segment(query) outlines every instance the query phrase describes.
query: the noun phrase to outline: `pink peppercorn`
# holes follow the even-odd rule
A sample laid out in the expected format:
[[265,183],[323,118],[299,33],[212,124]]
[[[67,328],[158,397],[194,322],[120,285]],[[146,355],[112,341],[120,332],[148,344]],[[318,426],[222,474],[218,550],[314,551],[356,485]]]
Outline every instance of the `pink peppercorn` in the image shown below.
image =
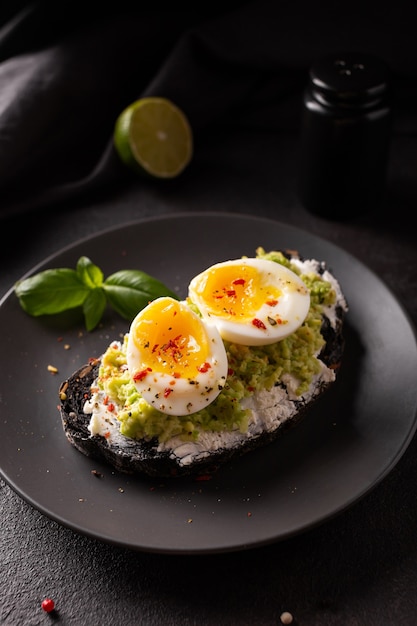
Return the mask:
[[55,607],[55,604],[53,600],[49,598],[45,598],[42,602],[42,607],[45,612],[49,613],[53,611]]

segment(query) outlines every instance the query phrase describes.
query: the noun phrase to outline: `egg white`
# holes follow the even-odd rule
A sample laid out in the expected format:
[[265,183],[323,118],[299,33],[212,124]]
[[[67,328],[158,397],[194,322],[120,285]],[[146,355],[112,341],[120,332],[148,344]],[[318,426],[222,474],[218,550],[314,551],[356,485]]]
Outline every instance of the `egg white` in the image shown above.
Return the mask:
[[285,266],[270,260],[254,258],[245,258],[227,261],[213,265],[193,278],[189,285],[189,298],[198,308],[203,318],[216,326],[222,338],[231,342],[249,346],[267,345],[281,340],[293,333],[303,324],[310,307],[310,292],[299,276]]

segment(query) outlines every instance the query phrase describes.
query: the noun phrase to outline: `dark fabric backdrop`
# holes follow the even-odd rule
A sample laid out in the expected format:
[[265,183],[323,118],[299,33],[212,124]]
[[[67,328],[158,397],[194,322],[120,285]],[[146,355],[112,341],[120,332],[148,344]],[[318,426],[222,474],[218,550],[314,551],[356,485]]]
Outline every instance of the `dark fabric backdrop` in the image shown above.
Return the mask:
[[401,0],[395,3],[365,2],[337,3],[326,0],[319,4],[298,0],[291,2],[228,2],[188,8],[181,2],[167,10],[165,3],[153,4],[151,9],[123,1],[106,3],[73,1],[56,2],[46,0],[36,3],[7,3],[2,5],[0,16],[0,210],[11,211],[37,207],[108,185],[121,183],[131,176],[120,164],[111,144],[115,120],[122,109],[136,99],[146,95],[162,95],[177,103],[189,117],[195,136],[195,161],[199,156],[199,146],[209,136],[225,127],[241,124],[269,128],[297,128],[299,111],[294,105],[306,81],[308,68],[317,57],[330,51],[359,50],[377,54],[391,66],[395,98],[395,132],[416,132],[417,82],[416,10],[414,2]]

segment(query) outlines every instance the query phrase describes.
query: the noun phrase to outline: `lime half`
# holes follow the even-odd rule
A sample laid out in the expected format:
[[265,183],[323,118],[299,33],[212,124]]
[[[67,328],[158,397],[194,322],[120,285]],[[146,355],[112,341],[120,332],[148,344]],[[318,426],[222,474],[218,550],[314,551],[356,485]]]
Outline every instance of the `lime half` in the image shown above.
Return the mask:
[[134,170],[158,178],[173,178],[180,174],[190,162],[193,152],[193,137],[191,128],[187,118],[180,108],[168,99],[160,97],[146,97],[136,101],[123,110],[116,121],[114,132],[114,145],[122,161]]

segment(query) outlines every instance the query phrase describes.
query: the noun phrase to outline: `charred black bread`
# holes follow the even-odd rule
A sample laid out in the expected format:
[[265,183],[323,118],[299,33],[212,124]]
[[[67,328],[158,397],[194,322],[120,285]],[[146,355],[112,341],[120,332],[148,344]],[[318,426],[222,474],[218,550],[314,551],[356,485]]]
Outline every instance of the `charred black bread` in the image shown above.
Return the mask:
[[60,406],[63,428],[69,442],[77,449],[89,457],[106,461],[120,472],[146,474],[153,477],[168,477],[200,474],[210,472],[232,459],[271,442],[302,419],[316,401],[334,382],[340,367],[344,348],[343,325],[347,304],[338,282],[326,267],[325,263],[312,260],[301,260],[294,252],[289,258],[307,271],[313,271],[332,283],[336,294],[335,304],[330,308],[324,307],[321,318],[321,333],[325,342],[317,358],[320,363],[320,370],[312,381],[308,392],[298,396],[294,394],[289,382],[282,381],[269,390],[261,390],[253,395],[246,403],[253,417],[245,434],[238,431],[219,433],[202,433],[199,441],[184,441],[177,437],[167,443],[162,444],[155,438],[149,440],[126,437],[119,433],[116,423],[111,424],[112,436],[92,435],[89,428],[91,415],[85,410],[86,404],[91,397],[91,389],[99,375],[100,359],[95,359],[82,367],[63,382],[60,388]]

